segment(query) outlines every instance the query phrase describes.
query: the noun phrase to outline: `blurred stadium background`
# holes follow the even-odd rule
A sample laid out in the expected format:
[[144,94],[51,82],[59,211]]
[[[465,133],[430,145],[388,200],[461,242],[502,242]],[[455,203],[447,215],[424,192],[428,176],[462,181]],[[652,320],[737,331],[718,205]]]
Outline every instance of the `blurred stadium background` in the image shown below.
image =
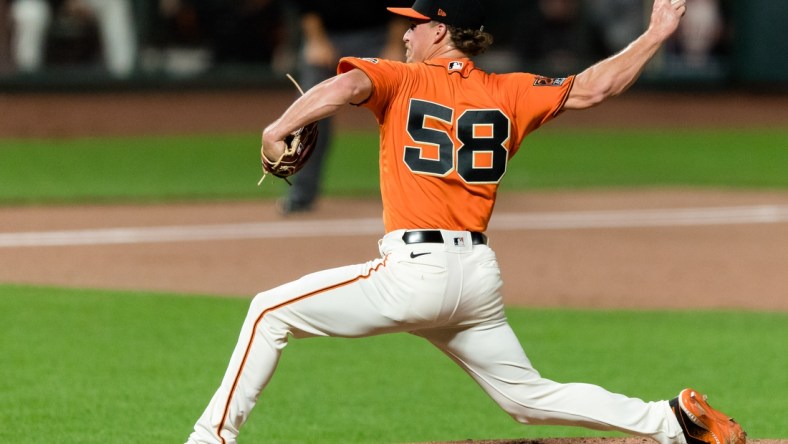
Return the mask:
[[[0,235],[123,227],[278,222],[272,198],[284,194],[285,183],[272,181],[257,189],[259,128],[296,96],[284,73],[295,73],[301,38],[296,0],[0,0]],[[230,350],[248,302],[181,296],[185,293],[246,296],[302,273],[369,258],[375,235],[353,237],[323,236],[342,245],[315,253],[314,237],[116,245],[9,247],[0,250],[0,325],[5,365],[0,367],[0,423],[18,425],[0,430],[0,442],[17,441],[19,428],[42,442],[171,442],[187,434],[224,368],[226,355],[205,350]],[[780,223],[644,230],[500,231],[496,243],[511,295],[526,295],[530,306],[616,307],[616,311],[511,312],[519,333],[534,340],[529,351],[555,379],[589,381],[655,398],[688,381],[702,381],[737,418],[744,418],[753,438],[785,437],[785,376],[786,224]],[[535,191],[499,200],[499,212],[532,211],[755,205],[786,209],[788,146],[788,37],[788,0],[688,0],[692,14],[634,87],[644,92],[597,113],[569,113],[557,123],[577,126],[578,131],[541,131],[532,138],[529,155],[507,178],[507,189]],[[359,342],[358,348],[317,342],[315,348],[294,348],[268,392],[270,409],[248,425],[248,438],[289,442],[398,442],[496,436],[576,436],[587,431],[559,429],[525,431],[494,407],[460,370],[407,342]],[[521,70],[547,75],[571,74],[620,49],[644,29],[653,0],[486,0],[494,48],[477,61],[490,72]],[[327,164],[327,194],[351,196],[377,195],[375,159],[375,131],[341,133],[345,155]],[[53,5],[40,65],[32,69],[16,56],[13,6],[22,1]],[[100,25],[84,6],[119,3],[129,8],[120,22],[131,24],[127,58],[107,64]],[[704,337],[701,345],[716,351],[705,365],[674,359],[677,336]],[[377,200],[347,200],[322,207],[331,217],[380,217]],[[703,313],[617,311],[644,303],[650,307],[727,309]],[[633,115],[648,128],[600,131],[597,118],[621,123]],[[320,421],[305,427],[293,410],[313,409]],[[426,375],[422,402],[414,405],[409,387]],[[87,291],[83,288],[121,288],[158,293],[113,293]],[[366,110],[352,110],[345,122],[371,122]],[[600,338],[594,347],[579,350],[579,336]],[[565,187],[581,189],[559,200],[553,191]],[[600,201],[591,200],[592,188],[608,189]],[[176,202],[181,205],[83,205]],[[358,386],[388,389],[372,395]],[[661,187],[632,193],[626,187]],[[227,200],[218,207],[204,200]],[[198,356],[205,362],[183,366]],[[695,187],[699,193],[674,194]]]
[[[92,0],[32,0],[52,4],[53,8],[47,31],[43,59],[37,68],[23,68],[14,48],[20,26],[12,11],[15,3],[31,0],[0,0],[0,91],[123,88],[213,88],[270,86],[285,82],[283,73],[295,71],[300,40],[297,8],[294,0],[128,0],[127,12],[132,33],[126,45],[131,61],[129,67],[110,69],[102,56],[103,35],[95,17],[78,4]],[[682,28],[656,59],[637,86],[641,88],[680,88],[785,90],[788,85],[788,2],[781,0],[688,0],[690,10]],[[523,70],[552,76],[576,72],[595,61],[619,50],[646,27],[652,0],[487,0],[489,30],[496,38],[494,49],[479,60],[480,65],[493,72]]]

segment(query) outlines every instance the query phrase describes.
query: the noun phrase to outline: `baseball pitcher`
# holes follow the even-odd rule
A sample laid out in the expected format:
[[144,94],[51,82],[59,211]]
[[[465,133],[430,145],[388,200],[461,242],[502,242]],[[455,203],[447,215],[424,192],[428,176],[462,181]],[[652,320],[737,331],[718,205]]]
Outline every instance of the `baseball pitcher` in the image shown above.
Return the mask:
[[595,385],[578,383],[562,384],[543,377],[533,367],[507,321],[502,300],[502,281],[497,259],[485,232],[493,210],[497,189],[525,136],[566,111],[589,108],[628,89],[663,43],[675,31],[685,11],[685,0],[655,0],[648,29],[624,50],[574,76],[547,78],[527,73],[491,74],[479,69],[470,58],[486,50],[493,38],[483,30],[484,11],[479,0],[417,0],[411,8],[389,8],[390,12],[410,18],[411,25],[404,35],[406,63],[370,58],[342,58],[335,76],[310,89],[262,132],[262,159],[277,159],[296,150],[287,145],[302,128],[349,105],[366,107],[380,124],[380,183],[385,233],[379,243],[380,257],[369,262],[318,272],[257,295],[252,302],[222,382],[189,437],[188,443],[235,443],[240,429],[272,376],[289,336],[300,338],[324,336],[353,338],[405,331],[428,340],[462,368],[510,416],[522,424],[581,426],[598,430],[613,430],[651,438],[663,444],[744,444],[746,436],[739,424],[709,406],[704,395],[692,389],[684,389],[674,399],[650,402],[613,393]]

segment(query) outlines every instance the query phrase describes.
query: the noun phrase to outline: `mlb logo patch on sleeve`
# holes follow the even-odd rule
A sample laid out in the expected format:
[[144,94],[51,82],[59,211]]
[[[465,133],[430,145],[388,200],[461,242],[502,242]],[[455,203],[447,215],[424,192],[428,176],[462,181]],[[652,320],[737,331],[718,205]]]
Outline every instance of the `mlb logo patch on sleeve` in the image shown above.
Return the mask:
[[562,86],[566,80],[566,78],[551,78],[540,76],[536,76],[533,86]]

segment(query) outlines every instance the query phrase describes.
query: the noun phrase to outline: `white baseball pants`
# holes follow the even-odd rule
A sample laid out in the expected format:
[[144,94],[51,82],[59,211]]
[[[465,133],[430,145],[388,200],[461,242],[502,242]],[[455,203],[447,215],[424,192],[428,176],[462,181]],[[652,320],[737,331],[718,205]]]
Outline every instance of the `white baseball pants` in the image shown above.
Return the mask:
[[402,238],[403,230],[387,233],[379,243],[381,258],[367,263],[322,271],[257,295],[252,302],[223,380],[189,438],[188,443],[235,443],[239,431],[272,375],[289,335],[300,338],[317,336],[362,337],[386,333],[407,332],[426,338],[459,365],[514,419],[524,424],[581,426],[599,430],[615,430],[653,438],[659,442],[686,444],[679,424],[666,401],[648,402],[611,393],[597,386],[577,383],[561,384],[541,377],[531,364],[505,317],[501,293],[502,282],[495,254],[487,245],[472,245],[470,232],[443,231],[444,243],[405,244]]

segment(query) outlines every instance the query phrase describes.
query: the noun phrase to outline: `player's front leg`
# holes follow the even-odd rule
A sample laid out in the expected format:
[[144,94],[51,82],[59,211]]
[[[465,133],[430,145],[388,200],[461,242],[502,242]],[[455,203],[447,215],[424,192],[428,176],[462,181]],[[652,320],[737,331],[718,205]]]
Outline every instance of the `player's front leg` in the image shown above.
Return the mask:
[[363,264],[322,271],[257,295],[251,304],[222,382],[203,414],[196,424],[188,443],[233,443],[261,393],[273,375],[282,350],[287,344],[289,335],[300,338],[318,336],[360,337],[403,329],[403,324],[383,314],[379,302],[382,296],[378,286],[386,282],[386,262],[382,259]]

